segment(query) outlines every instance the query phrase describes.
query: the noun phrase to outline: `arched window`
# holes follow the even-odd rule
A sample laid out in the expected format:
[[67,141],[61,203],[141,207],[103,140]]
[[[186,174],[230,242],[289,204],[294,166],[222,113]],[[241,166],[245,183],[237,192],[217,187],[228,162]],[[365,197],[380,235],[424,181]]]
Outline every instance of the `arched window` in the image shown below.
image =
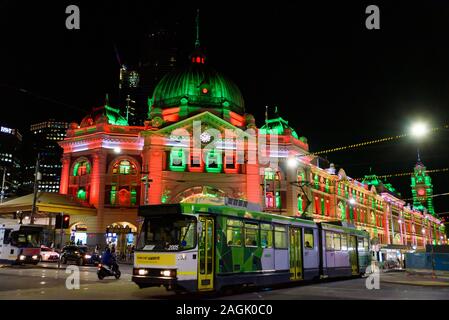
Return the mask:
[[73,170],[73,176],[82,176],[88,174],[90,174],[91,170],[91,167],[89,161],[85,160],[83,160],[75,163]]
[[136,167],[134,163],[128,160],[120,160],[122,161],[117,161],[114,165],[112,169],[112,173],[114,174],[131,175],[129,174],[133,175],[137,173]]
[[80,188],[77,193],[77,197],[79,200],[86,201],[87,199],[87,194],[85,189],[84,188]]
[[209,172],[213,172],[218,173],[222,171],[222,156],[220,151],[213,149],[207,153],[206,160],[206,171]]

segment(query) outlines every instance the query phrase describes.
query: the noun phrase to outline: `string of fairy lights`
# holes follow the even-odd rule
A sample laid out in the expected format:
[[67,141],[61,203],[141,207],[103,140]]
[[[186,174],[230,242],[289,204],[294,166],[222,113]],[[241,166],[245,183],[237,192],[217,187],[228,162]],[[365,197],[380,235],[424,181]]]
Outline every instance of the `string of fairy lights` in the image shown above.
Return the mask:
[[[448,196],[449,194],[449,192],[444,193],[436,194],[428,196],[428,198],[433,198],[443,196]],[[402,199],[405,201],[410,201],[414,199],[412,198],[408,198],[410,199]],[[440,214],[442,214],[441,212]]]
[[[381,179],[395,177],[410,176],[414,174],[414,172],[404,172],[400,173],[396,173],[383,175],[376,175],[378,179],[379,178]],[[428,170],[424,171],[427,173],[434,173],[449,172],[449,166],[448,168],[444,168]],[[363,178],[357,178],[354,180],[358,180],[359,181],[365,179]]]
[[[394,136],[386,137],[372,140],[345,146],[337,147],[330,149],[320,151],[311,153],[306,155],[318,155],[330,153],[340,151],[363,147],[379,143],[387,142],[397,140],[411,135],[408,133],[403,133],[405,134],[401,134]],[[442,130],[449,129],[449,124],[448,126],[447,124],[440,127],[437,127],[429,129],[429,132],[436,132]]]

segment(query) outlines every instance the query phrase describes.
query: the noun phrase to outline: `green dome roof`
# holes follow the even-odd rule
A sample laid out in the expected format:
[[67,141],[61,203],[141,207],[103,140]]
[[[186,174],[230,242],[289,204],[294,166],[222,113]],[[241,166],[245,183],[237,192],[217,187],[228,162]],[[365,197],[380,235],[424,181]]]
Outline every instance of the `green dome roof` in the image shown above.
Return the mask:
[[230,79],[219,73],[203,62],[201,63],[192,63],[185,69],[171,72],[165,75],[157,85],[153,93],[151,107],[164,108],[178,107],[181,103],[181,99],[186,98],[189,104],[206,108],[223,108],[224,105],[230,110],[244,115],[244,101],[241,93],[239,89]]
[[287,121],[280,117],[276,117],[278,118],[270,119],[266,120],[266,122],[260,129],[260,133],[263,134],[273,134],[282,135],[286,134],[284,133],[286,129],[290,130],[292,136],[298,139],[299,139],[298,135],[294,129],[290,126],[289,127],[288,121]]

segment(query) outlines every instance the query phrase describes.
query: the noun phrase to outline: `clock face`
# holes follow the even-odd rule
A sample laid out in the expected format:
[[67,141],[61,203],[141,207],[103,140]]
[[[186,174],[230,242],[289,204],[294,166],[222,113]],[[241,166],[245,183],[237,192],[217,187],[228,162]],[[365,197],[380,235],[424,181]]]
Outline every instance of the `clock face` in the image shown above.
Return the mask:
[[202,134],[201,132],[200,138],[202,143],[206,143],[210,142],[211,138],[211,135],[209,133],[205,132],[203,132]]
[[418,195],[420,196],[424,196],[425,194],[425,190],[423,189],[418,189]]

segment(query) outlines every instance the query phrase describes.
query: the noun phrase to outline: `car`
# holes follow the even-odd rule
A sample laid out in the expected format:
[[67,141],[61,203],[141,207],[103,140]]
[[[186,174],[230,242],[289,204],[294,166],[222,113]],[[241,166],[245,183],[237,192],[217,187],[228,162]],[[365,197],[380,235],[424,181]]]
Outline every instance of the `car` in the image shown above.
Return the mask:
[[77,245],[70,245],[64,247],[61,254],[61,263],[66,264],[70,262],[74,263],[81,266],[84,265],[98,265],[101,261],[101,256],[95,253],[91,252],[87,246]]
[[55,251],[51,248],[45,246],[41,246],[41,248],[40,261],[45,262],[56,262],[58,261],[60,256],[58,252]]

